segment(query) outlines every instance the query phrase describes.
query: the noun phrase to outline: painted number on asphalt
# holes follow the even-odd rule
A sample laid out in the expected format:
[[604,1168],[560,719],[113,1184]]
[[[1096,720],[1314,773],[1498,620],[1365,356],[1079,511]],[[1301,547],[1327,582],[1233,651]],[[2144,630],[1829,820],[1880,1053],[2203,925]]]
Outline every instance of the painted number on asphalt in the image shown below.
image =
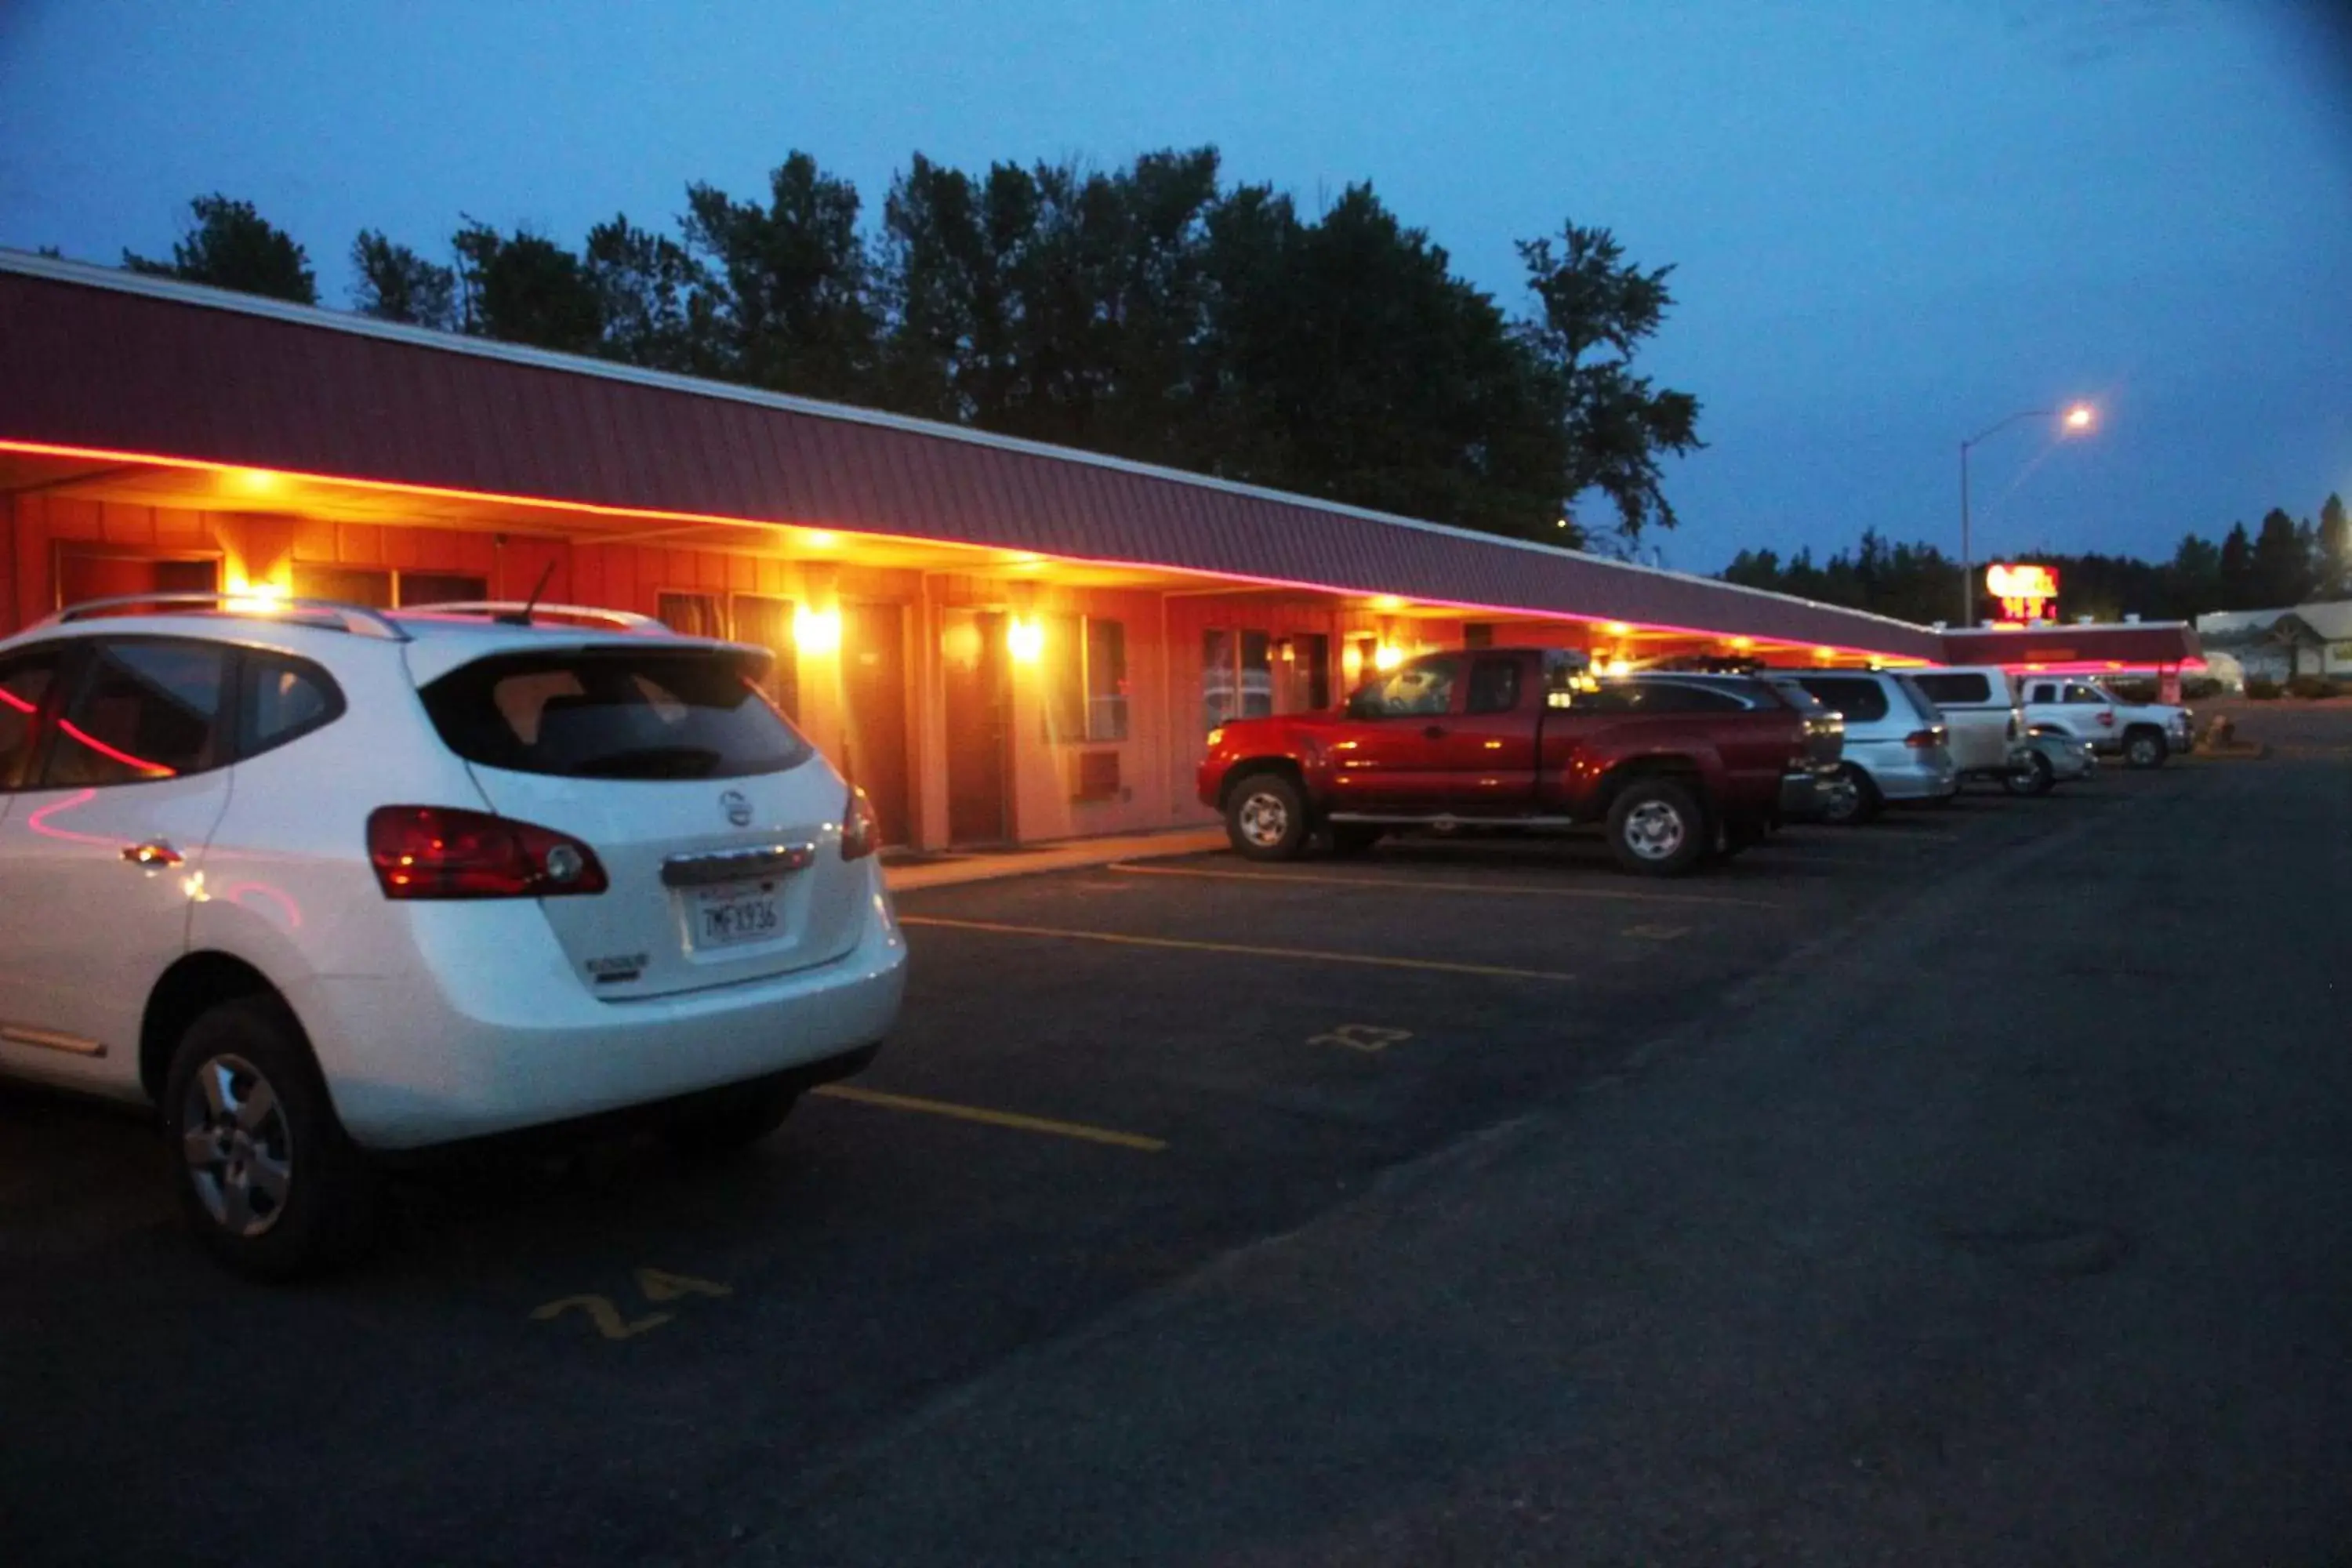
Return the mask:
[[1411,1031],[1367,1025],[1349,1024],[1340,1026],[1308,1039],[1308,1045],[1337,1047],[1366,1053],[1377,1053],[1413,1037]]
[[[600,1295],[577,1295],[551,1301],[534,1309],[530,1315],[537,1321],[552,1321],[574,1310],[585,1316],[604,1339],[614,1342],[630,1339],[674,1321],[676,1313],[657,1310],[631,1320],[610,1297]],[[639,1293],[650,1303],[670,1303],[693,1296],[721,1298],[733,1294],[730,1288],[720,1283],[641,1267],[633,1272]]]

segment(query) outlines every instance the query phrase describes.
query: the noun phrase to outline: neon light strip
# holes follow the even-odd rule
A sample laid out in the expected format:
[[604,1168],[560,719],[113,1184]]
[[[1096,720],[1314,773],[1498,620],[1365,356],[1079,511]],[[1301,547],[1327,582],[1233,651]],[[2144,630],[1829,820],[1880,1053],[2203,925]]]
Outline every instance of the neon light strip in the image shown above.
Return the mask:
[[0,689],[0,701],[23,713],[29,715],[37,712],[37,705],[4,689]]
[[157,777],[176,777],[176,769],[139,758],[111,746],[89,735],[70,721],[59,719],[58,727],[79,742],[111,759]]
[[[847,528],[832,521],[818,524],[594,503],[268,468],[268,472],[300,481],[480,503],[521,506],[603,517],[729,528],[766,530],[782,527],[839,532],[859,538],[929,547],[1014,552],[1023,547],[975,544],[925,536],[873,532]],[[1192,566],[1064,554],[1043,557],[1067,564],[1118,571],[1147,571],[1312,593],[1372,598],[1391,591]],[[213,473],[236,474],[254,471],[256,465],[110,449],[0,439],[0,451],[164,467]],[[1486,616],[1598,625],[1624,616],[1413,595],[1409,602],[1416,605],[1475,612]],[[1815,639],[1766,637],[1760,640],[1789,648],[1827,647],[1850,657],[1926,660],[1920,655],[1898,653],[1887,648],[1825,643]],[[1631,624],[1639,631],[1715,639],[1752,633],[1643,621]],[[1824,614],[1841,614],[1833,606],[1818,606]],[[1712,584],[1727,592],[1739,592],[1734,585]],[[1935,637],[1934,632],[1918,627],[1921,637]]]

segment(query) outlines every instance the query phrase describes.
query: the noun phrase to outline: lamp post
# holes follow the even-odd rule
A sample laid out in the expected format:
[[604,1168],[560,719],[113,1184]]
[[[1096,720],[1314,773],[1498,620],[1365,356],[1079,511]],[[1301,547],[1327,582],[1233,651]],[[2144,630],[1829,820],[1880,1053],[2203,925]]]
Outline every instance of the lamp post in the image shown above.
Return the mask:
[[2078,403],[2068,407],[2062,415],[2055,409],[2034,409],[2014,412],[1960,443],[1961,568],[1960,573],[1962,612],[1959,624],[1963,630],[1973,626],[1976,595],[1972,580],[1971,524],[1969,458],[1972,447],[2022,418],[2060,417],[2062,435],[2087,434],[2096,420],[2091,405]]

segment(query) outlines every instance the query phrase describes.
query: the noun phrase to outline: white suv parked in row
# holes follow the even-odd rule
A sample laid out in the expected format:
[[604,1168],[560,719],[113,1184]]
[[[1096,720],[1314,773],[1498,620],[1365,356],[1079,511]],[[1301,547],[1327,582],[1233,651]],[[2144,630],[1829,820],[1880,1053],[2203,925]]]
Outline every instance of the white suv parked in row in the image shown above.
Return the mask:
[[876,826],[863,800],[758,692],[759,649],[675,636],[639,617],[489,605],[393,615],[298,603],[267,615],[223,613],[208,595],[83,605],[0,644],[0,1073],[157,1106],[185,1208],[205,1243],[236,1267],[279,1277],[354,1252],[367,1236],[378,1155],[651,1105],[673,1138],[705,1145],[747,1142],[775,1128],[804,1087],[861,1069],[895,1022],[907,953],[876,859]]

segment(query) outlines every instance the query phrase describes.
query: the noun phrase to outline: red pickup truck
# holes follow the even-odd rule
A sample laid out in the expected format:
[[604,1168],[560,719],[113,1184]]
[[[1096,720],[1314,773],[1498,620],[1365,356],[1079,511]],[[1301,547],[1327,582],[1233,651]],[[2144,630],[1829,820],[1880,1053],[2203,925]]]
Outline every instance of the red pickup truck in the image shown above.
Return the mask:
[[1390,829],[1416,826],[1561,828],[1601,822],[1618,861],[1635,872],[1672,876],[1757,841],[1779,823],[1791,785],[1810,786],[1817,767],[1804,716],[1763,682],[1741,677],[1656,675],[1596,683],[1582,654],[1546,648],[1492,648],[1422,656],[1369,681],[1338,711],[1234,720],[1211,731],[1198,777],[1199,797],[1223,815],[1234,849],[1255,859],[1293,858],[1321,831],[1337,853],[1360,851]]

